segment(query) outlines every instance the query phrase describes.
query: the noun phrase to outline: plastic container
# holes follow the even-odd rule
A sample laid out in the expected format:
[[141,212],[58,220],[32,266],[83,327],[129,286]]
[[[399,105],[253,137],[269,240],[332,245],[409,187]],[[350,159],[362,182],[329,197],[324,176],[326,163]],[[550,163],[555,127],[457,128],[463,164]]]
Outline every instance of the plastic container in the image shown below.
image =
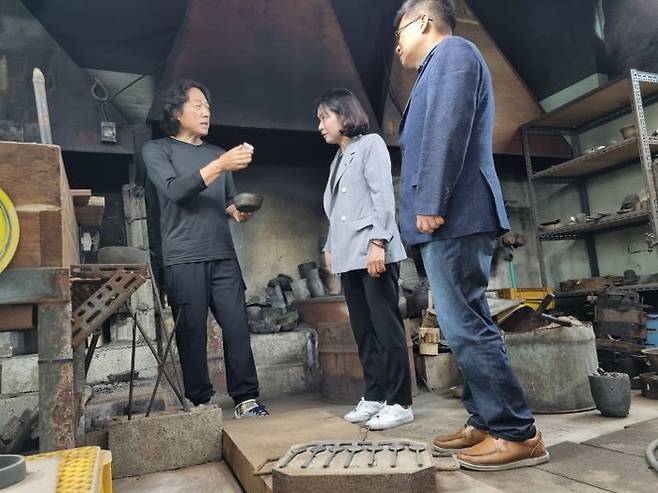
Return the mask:
[[[506,299],[522,300],[528,305],[535,309],[537,309],[548,293],[553,293],[552,288],[530,287],[532,288],[509,288],[498,290],[499,297]],[[555,301],[548,305],[548,309],[552,309],[555,308]]]

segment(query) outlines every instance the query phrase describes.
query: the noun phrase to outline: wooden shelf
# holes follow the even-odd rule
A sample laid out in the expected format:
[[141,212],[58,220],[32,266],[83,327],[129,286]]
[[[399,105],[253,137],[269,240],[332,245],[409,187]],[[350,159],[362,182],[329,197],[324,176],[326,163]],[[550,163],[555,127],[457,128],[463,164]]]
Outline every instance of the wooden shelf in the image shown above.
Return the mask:
[[600,219],[599,221],[581,224],[575,224],[561,227],[553,230],[540,232],[540,239],[544,241],[561,240],[577,238],[587,234],[603,232],[647,223],[649,219],[649,213],[645,210],[630,212],[623,214],[616,214]]
[[[630,108],[632,95],[630,76],[624,76],[590,92],[538,118],[527,124],[528,128],[558,128],[568,130],[574,130],[603,116]],[[658,94],[658,84],[640,83],[643,98]]]
[[[602,171],[615,166],[634,160],[640,160],[639,143],[639,136],[624,140],[618,144],[610,145],[601,150],[579,156],[571,160],[538,172],[532,175],[532,179],[553,178],[574,178],[583,176]],[[658,138],[651,137],[649,144],[652,152],[658,152]]]

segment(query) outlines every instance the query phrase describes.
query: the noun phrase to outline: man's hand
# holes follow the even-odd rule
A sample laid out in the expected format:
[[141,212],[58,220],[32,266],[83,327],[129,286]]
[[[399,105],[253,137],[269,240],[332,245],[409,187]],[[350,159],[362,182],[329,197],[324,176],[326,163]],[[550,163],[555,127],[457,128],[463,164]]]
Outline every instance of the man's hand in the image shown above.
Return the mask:
[[220,172],[229,172],[238,171],[246,168],[251,162],[253,158],[254,148],[250,145],[245,143],[231,149],[219,157],[215,162],[217,167]]
[[242,170],[248,166],[252,161],[254,148],[249,144],[245,143],[233,148],[225,153],[202,168],[199,172],[206,186],[210,186],[222,173]]
[[439,229],[443,225],[445,224],[445,219],[441,216],[433,216],[417,215],[417,229],[422,233],[426,234],[430,234]]
[[232,203],[226,210],[228,216],[233,218],[236,222],[241,223],[245,222],[249,220],[253,217],[253,213],[240,212]]
[[371,242],[369,245],[369,252],[368,257],[367,270],[369,275],[374,278],[378,278],[386,271],[385,262],[385,248],[379,244],[375,244]]
[[329,272],[332,272],[332,257],[330,252],[329,251],[325,251],[324,253],[324,257],[325,265]]

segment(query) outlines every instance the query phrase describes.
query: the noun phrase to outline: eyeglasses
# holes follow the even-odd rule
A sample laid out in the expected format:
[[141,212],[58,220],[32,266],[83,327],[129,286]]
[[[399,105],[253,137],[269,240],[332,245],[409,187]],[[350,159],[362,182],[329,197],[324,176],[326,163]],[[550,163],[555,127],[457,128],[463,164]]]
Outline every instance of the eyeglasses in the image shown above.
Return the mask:
[[[419,16],[413,20],[409,22],[394,32],[394,36],[396,41],[399,41],[400,33],[405,29],[416,22],[422,19],[425,15],[425,14]],[[430,22],[434,20],[432,18],[428,18],[428,22]]]

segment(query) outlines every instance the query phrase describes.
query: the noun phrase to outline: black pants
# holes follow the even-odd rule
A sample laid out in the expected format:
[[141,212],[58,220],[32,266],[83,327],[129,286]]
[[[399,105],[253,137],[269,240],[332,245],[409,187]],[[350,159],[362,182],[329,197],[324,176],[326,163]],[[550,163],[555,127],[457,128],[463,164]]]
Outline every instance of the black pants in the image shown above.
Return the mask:
[[222,329],[224,354],[228,392],[236,404],[245,400],[258,397],[258,379],[250,343],[250,338],[246,315],[246,306],[244,294],[245,287],[237,258],[174,265],[166,267],[165,274],[170,303],[175,320],[181,312],[176,339],[181,362],[186,397],[195,405],[207,402],[214,393],[209,377],[207,359],[207,317],[209,308]]
[[412,404],[410,371],[405,332],[399,308],[399,289],[398,284],[399,264],[386,264],[386,272],[378,278],[371,278],[365,269],[352,271],[342,274],[341,278],[348,308],[351,323],[363,368],[366,390],[364,398],[370,401],[385,401],[390,405],[396,404],[407,406]]

